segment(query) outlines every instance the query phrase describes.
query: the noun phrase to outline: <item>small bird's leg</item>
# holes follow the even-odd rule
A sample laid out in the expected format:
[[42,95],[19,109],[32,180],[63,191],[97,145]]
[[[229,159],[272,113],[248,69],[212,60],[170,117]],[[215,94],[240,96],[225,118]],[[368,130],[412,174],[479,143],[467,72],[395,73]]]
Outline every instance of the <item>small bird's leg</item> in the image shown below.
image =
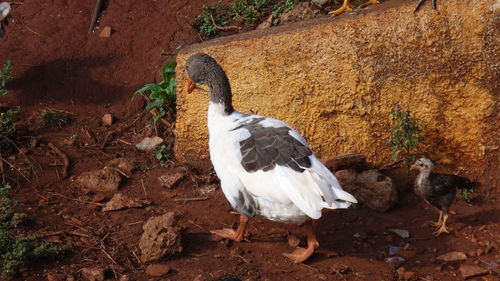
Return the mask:
[[439,213],[439,218],[437,222],[434,222],[432,221],[429,223],[430,225],[435,227],[438,228],[442,225],[443,211],[440,210]]
[[[416,5],[414,11],[415,13],[420,7],[420,6],[427,0],[419,0]],[[432,6],[435,11],[437,8],[436,0],[432,0]]]
[[358,8],[362,8],[367,6],[375,4],[379,4],[380,2],[377,0],[370,0],[364,3],[359,6],[358,7]]
[[339,9],[332,11],[327,14],[336,16],[348,11],[352,10],[353,7],[352,4],[350,4],[349,0],[344,0],[343,4]]
[[240,223],[236,231],[232,229],[227,229],[229,228],[218,230],[214,230],[210,231],[211,233],[221,237],[224,238],[232,240],[238,242],[243,241],[244,237],[245,228],[249,220],[249,218],[245,216],[241,215],[240,216]]
[[435,236],[438,236],[443,233],[449,233],[449,232],[446,227],[446,222],[448,217],[448,213],[446,212],[444,212],[442,224],[441,225],[434,233]]
[[291,260],[296,263],[300,263],[303,262],[309,258],[319,246],[319,242],[318,242],[314,233],[313,224],[312,226],[312,221],[308,220],[304,225],[304,228],[305,226],[308,237],[308,245],[306,249],[302,248],[297,248],[294,252],[290,253],[284,253],[283,255]]

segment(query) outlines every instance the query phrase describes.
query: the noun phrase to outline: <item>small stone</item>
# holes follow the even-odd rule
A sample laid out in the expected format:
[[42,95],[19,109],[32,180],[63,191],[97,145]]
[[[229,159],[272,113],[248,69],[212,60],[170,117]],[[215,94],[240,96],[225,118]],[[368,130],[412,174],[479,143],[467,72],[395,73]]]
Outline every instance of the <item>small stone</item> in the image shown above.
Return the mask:
[[127,276],[129,275],[122,275],[119,280],[120,281],[128,281],[131,279]]
[[401,267],[396,270],[396,271],[398,275],[401,280],[410,280],[414,278],[416,276],[414,272],[408,271],[403,267]]
[[70,274],[70,276],[69,274],[66,278],[66,281],[75,281],[76,280],[74,276]]
[[139,247],[141,251],[141,261],[146,262],[155,261],[168,255],[173,255],[181,253],[183,249],[182,244],[181,230],[180,227],[176,226],[175,217],[173,212],[169,212],[163,215],[150,218],[143,226],[144,231],[139,242]]
[[121,182],[121,178],[119,174],[115,171],[111,169],[101,169],[89,172],[85,172],[80,175],[76,177],[75,181],[88,190],[92,191],[108,193],[115,193],[118,189]]
[[480,267],[478,266],[463,264],[462,264],[459,269],[459,270],[462,275],[464,279],[480,276],[488,274],[488,270]]
[[113,122],[113,117],[112,115],[108,113],[109,114],[104,114],[101,120],[103,124],[103,125],[107,126],[111,126]]
[[441,255],[437,257],[437,261],[438,260],[446,262],[462,261],[467,259],[467,257],[465,253],[457,251],[453,251]]
[[135,166],[132,162],[125,158],[121,157],[122,158],[117,158],[107,161],[105,164],[106,167],[110,167],[115,168],[119,170],[130,177],[130,176],[135,168]]
[[400,237],[405,238],[409,238],[410,236],[410,234],[408,230],[400,229],[387,229],[390,231],[394,233],[399,235]]
[[300,239],[296,236],[291,234],[287,236],[288,245],[293,248],[296,248],[300,243]]
[[211,184],[209,185],[204,185],[203,187],[199,188],[198,193],[203,196],[206,195],[207,195],[217,190],[218,186],[217,184]]
[[105,200],[106,198],[106,194],[104,193],[97,193],[94,197],[94,199],[93,197],[94,202],[101,202]]
[[110,201],[106,203],[102,210],[104,212],[119,210],[127,208],[141,208],[152,204],[150,200],[133,199],[121,193],[117,193],[112,197]]
[[101,32],[100,31],[99,37],[104,38],[109,38],[111,36],[112,30],[110,26],[105,26]]
[[414,250],[401,250],[398,254],[402,257],[406,259],[409,259],[415,257],[416,254]]
[[170,174],[166,174],[159,177],[158,178],[158,182],[159,180],[161,186],[168,189],[172,189],[176,187],[185,176],[185,174],[178,172],[176,173]]
[[477,256],[481,256],[485,254],[485,250],[480,248],[478,248],[475,252]]
[[136,148],[141,151],[147,152],[154,151],[163,141],[163,139],[157,136],[156,136],[152,138],[148,137],[146,137],[139,143],[135,145]]
[[150,275],[151,276],[160,277],[165,275],[170,271],[170,267],[168,265],[164,264],[151,264],[146,267],[146,274]]
[[318,276],[317,276],[319,280],[326,280],[329,278],[324,274],[318,274]]
[[50,281],[57,281],[61,279],[58,275],[52,273],[48,273],[47,276],[47,280]]
[[103,281],[104,279],[104,269],[99,267],[94,267],[96,268],[85,268],[81,269],[81,272],[82,276],[85,280],[92,281]]
[[395,268],[398,268],[401,264],[405,262],[405,259],[401,257],[397,256],[393,256],[395,257],[389,257],[384,260],[387,263],[391,265]]

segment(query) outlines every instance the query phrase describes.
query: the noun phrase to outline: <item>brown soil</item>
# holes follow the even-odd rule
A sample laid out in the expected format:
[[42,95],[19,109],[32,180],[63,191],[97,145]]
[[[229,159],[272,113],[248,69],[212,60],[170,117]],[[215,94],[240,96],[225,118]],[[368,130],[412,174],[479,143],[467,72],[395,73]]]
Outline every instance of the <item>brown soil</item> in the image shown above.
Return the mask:
[[[70,241],[77,247],[61,262],[36,265],[26,269],[14,280],[47,280],[47,274],[65,279],[70,275],[80,278],[82,268],[98,266],[109,269],[109,280],[117,280],[124,274],[132,280],[216,280],[226,277],[238,277],[244,280],[398,280],[398,275],[393,267],[384,261],[389,246],[408,246],[413,255],[403,265],[405,269],[416,273],[415,280],[456,280],[461,278],[458,269],[459,263],[444,264],[435,260],[438,255],[454,250],[467,253],[480,249],[485,252],[479,257],[470,256],[464,263],[485,267],[500,256],[488,243],[499,243],[499,216],[496,196],[487,192],[476,192],[471,204],[458,199],[453,208],[456,212],[450,223],[452,234],[434,237],[430,228],[421,226],[427,221],[437,219],[437,214],[403,185],[399,203],[391,212],[380,214],[361,207],[347,210],[327,211],[315,224],[321,248],[306,264],[295,265],[283,257],[281,253],[293,251],[287,244],[287,234],[292,233],[305,240],[299,227],[271,222],[261,218],[252,219],[248,231],[251,242],[227,243],[212,240],[208,230],[234,225],[237,219],[219,188],[201,201],[180,201],[175,199],[203,197],[199,188],[218,181],[210,171],[202,171],[168,162],[168,167],[161,166],[152,153],[139,152],[131,145],[156,132],[150,125],[150,116],[142,111],[143,103],[138,99],[131,101],[131,94],[145,84],[159,78],[159,70],[164,63],[174,57],[179,47],[201,42],[201,38],[191,27],[194,17],[200,13],[202,4],[213,3],[218,0],[108,1],[95,33],[87,34],[95,1],[46,1],[23,0],[13,3],[12,18],[5,37],[1,39],[0,64],[10,58],[14,63],[14,78],[9,85],[8,104],[22,106],[21,136],[16,140],[25,154],[10,155],[9,160],[23,171],[23,176],[13,170],[6,173],[13,185],[13,196],[22,203],[18,211],[26,213],[30,219],[20,227],[25,232],[44,234],[53,241]],[[184,254],[164,260],[172,270],[164,279],[148,277],[145,272],[146,265],[139,261],[138,241],[142,233],[142,225],[150,217],[163,214],[168,211],[174,211],[183,230]],[[97,196],[75,185],[74,176],[103,167],[103,163],[118,157],[124,157],[134,162],[136,167],[130,178],[123,178],[119,191],[133,198],[152,200],[153,206],[102,213],[100,204],[92,203]],[[40,129],[35,118],[46,107],[72,112],[74,121],[64,128]],[[158,176],[180,171],[188,176],[172,190],[159,186]],[[70,158],[69,178],[63,179],[61,167],[52,165],[63,161],[47,145],[50,141]],[[390,227],[409,230],[412,236],[406,240],[387,231]],[[101,126],[101,116],[109,112],[117,119],[111,127]],[[172,142],[171,128],[158,127],[158,134],[165,138],[167,144]],[[110,26],[113,31],[109,39],[97,36],[104,26]],[[493,272],[485,280],[497,280]],[[36,145],[29,145],[32,139],[38,140]]]

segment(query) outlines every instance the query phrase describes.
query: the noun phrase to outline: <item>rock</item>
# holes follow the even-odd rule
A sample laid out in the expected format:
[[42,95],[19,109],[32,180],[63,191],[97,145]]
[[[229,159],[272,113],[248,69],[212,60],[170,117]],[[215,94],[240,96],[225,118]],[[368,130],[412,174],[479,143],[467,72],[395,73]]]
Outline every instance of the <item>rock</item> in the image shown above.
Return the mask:
[[61,280],[61,277],[56,274],[50,273],[48,273],[46,277],[47,279],[47,281],[57,281]]
[[365,154],[361,153],[350,153],[352,154],[348,154],[334,157],[330,158],[325,161],[325,166],[331,170],[331,171],[335,171],[343,169],[348,169],[356,167],[364,167],[365,165],[365,161],[366,157]]
[[293,248],[296,248],[300,243],[300,239],[296,236],[291,234],[287,236],[287,241],[289,246]]
[[99,37],[104,38],[109,38],[111,36],[112,30],[110,26],[105,26],[101,32],[100,31]]
[[125,195],[121,193],[118,193],[113,196],[111,200],[106,203],[102,210],[104,212],[113,211],[122,209],[127,208],[139,208],[151,205],[151,201],[149,200],[132,199]]
[[480,276],[488,274],[488,270],[480,267],[478,266],[463,264],[462,264],[459,269],[459,270],[462,275],[464,279]]
[[398,268],[401,264],[405,262],[405,259],[401,257],[397,256],[392,256],[394,257],[389,257],[384,260],[387,264],[388,263],[394,267],[392,268]]
[[96,171],[86,172],[82,173],[81,175],[76,177],[75,181],[80,184],[86,189],[92,191],[99,192],[112,193],[116,193],[121,182],[121,178],[119,174],[115,171],[111,169],[101,169]]
[[146,137],[139,143],[135,145],[136,148],[141,151],[147,152],[154,151],[163,141],[163,139],[157,136],[156,136],[152,138],[148,137]]
[[170,174],[166,174],[159,177],[158,178],[158,182],[159,180],[161,186],[168,189],[172,189],[176,187],[179,182],[184,178],[185,174],[178,172],[176,173]]
[[391,208],[397,201],[397,189],[394,187],[390,178],[383,175],[378,170],[369,170],[359,173],[352,169],[342,170],[336,172],[335,175],[339,181],[344,190],[352,194],[359,202],[376,211],[381,212],[385,212]]
[[408,230],[400,229],[388,229],[388,231],[390,231],[398,235],[403,238],[405,238],[405,239],[410,237],[410,234]]
[[410,280],[416,277],[415,273],[410,271],[405,271],[407,270],[403,267],[401,267],[396,270],[396,271],[399,277],[399,279],[404,280]]
[[268,18],[257,26],[256,29],[265,29],[271,27],[273,22],[273,15],[271,14]]
[[108,113],[108,114],[103,115],[103,118],[102,116],[101,120],[103,124],[103,125],[107,126],[111,126],[113,122],[113,117],[112,115]]
[[213,191],[217,190],[218,186],[217,184],[211,184],[209,185],[205,185],[198,190],[198,193],[203,196],[204,195],[208,195],[210,193],[215,192]]
[[110,167],[118,169],[128,175],[131,175],[133,171],[135,168],[134,164],[132,162],[125,158],[116,158],[106,162],[105,165],[106,167]]
[[122,275],[119,280],[120,281],[128,281],[131,279],[127,276],[129,275]]
[[103,281],[104,279],[104,269],[99,267],[96,267],[92,268],[85,268],[81,269],[81,273],[84,280],[93,281]]
[[144,231],[139,242],[139,247],[141,251],[141,258],[142,262],[156,261],[157,260],[168,255],[174,255],[182,252],[181,238],[180,228],[175,225],[175,218],[173,212],[169,212],[164,215],[150,218],[143,226]]
[[299,21],[316,17],[320,12],[319,8],[317,6],[313,5],[312,6],[310,2],[298,2],[292,10],[280,16],[280,23],[284,24],[285,23],[289,23]]
[[414,250],[402,250],[397,254],[402,257],[406,259],[410,259],[414,257],[415,257],[416,254]]
[[465,253],[457,251],[453,251],[441,255],[437,257],[437,260],[443,261],[445,262],[462,261],[467,259],[467,257]]
[[147,274],[151,276],[160,277],[167,274],[170,270],[170,268],[168,265],[164,264],[151,264],[146,267],[146,274]]

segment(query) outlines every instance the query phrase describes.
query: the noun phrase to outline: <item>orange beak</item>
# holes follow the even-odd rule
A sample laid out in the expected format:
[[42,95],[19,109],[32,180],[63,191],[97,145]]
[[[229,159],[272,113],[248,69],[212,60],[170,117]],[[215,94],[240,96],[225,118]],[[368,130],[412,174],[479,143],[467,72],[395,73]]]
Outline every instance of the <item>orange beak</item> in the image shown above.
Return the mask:
[[196,87],[196,84],[188,78],[187,77],[186,85],[186,89],[188,93],[190,93],[194,91]]

